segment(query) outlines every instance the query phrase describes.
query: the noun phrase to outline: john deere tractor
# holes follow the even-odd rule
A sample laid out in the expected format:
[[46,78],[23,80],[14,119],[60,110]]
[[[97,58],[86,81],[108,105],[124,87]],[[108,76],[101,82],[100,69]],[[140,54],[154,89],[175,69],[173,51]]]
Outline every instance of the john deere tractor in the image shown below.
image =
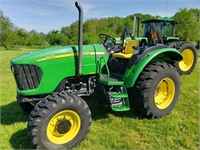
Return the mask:
[[[180,41],[178,36],[176,36],[175,29],[175,25],[179,23],[178,22],[171,18],[166,18],[159,17],[161,18],[155,18],[147,19],[144,21],[142,21],[143,25],[143,28],[142,37],[139,36],[140,20],[140,18],[137,18],[138,25],[137,32],[137,40],[141,41],[141,44],[155,45],[155,43],[161,43],[166,45],[169,47],[176,48],[182,54],[183,58],[180,62],[176,62],[176,67],[180,75],[186,75],[190,74],[193,70],[196,64],[197,58],[197,53],[194,45],[190,43],[186,42]],[[148,41],[147,42],[147,43],[144,42]]]
[[118,112],[131,110],[136,112],[147,118],[160,118],[170,113],[175,106],[178,99],[180,88],[180,82],[179,75],[176,69],[175,62],[183,60],[182,54],[176,49],[168,47],[162,44],[157,44],[153,46],[144,46],[140,47],[138,41],[133,39],[125,44],[117,44],[115,38],[102,33],[98,36],[102,39],[102,44],[82,45],[83,16],[82,7],[77,1],[75,5],[79,11],[79,20],[78,45],[63,46],[48,48],[28,53],[11,60],[11,69],[16,81],[17,87],[17,100],[23,111],[29,112],[28,127],[33,143],[37,149],[69,149],[77,145],[84,140],[91,124],[91,111],[87,104],[84,100],[84,96],[90,96],[95,93],[99,94],[98,97],[105,102],[110,109]]

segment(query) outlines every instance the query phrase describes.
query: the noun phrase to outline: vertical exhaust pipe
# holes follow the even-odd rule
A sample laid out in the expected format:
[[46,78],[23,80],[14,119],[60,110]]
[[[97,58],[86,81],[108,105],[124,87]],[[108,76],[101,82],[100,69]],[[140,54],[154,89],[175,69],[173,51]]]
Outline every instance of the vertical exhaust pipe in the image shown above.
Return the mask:
[[133,16],[133,35],[135,35],[136,22],[136,16]]
[[82,41],[83,26],[83,13],[82,6],[77,2],[75,2],[75,6],[76,6],[79,12],[79,19],[78,34],[78,71],[77,76],[81,76],[82,72],[82,47],[83,39]]
[[140,24],[141,20],[140,22],[141,18],[142,17],[137,17],[137,37],[141,36],[140,35]]

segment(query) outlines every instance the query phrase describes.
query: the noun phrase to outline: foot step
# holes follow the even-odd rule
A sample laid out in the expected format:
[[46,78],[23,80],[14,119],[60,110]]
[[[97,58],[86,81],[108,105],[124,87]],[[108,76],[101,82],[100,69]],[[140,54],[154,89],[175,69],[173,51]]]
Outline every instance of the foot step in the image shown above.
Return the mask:
[[129,103],[128,95],[129,94],[125,93],[110,92],[108,93],[110,97],[110,99],[111,107],[113,111],[126,111],[130,110]]

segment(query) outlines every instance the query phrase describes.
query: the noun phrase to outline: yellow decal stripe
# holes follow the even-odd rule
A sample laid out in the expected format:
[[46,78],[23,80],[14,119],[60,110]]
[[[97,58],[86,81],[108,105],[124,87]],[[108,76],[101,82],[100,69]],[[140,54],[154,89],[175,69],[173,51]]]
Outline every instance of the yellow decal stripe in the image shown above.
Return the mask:
[[[54,56],[56,55],[51,55],[44,57],[46,58],[38,59],[37,62],[53,59],[62,58],[77,56],[79,54],[77,53],[71,53],[67,54],[63,54]],[[103,55],[106,53],[102,52],[84,52],[81,54],[85,56],[88,55],[96,55],[94,54],[99,55]]]
[[64,54],[55,56],[55,58],[62,58],[74,56],[77,56],[77,53],[72,53],[68,54]]

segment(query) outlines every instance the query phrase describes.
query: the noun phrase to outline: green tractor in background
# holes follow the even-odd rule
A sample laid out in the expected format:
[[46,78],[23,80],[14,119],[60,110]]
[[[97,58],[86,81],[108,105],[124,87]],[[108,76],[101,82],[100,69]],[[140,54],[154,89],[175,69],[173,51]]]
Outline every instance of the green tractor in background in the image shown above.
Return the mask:
[[[179,41],[179,37],[175,35],[175,25],[179,23],[178,22],[171,18],[162,17],[158,18],[150,18],[143,21],[142,22],[142,26],[143,30],[142,32],[142,36],[140,36],[141,18],[139,17],[134,17],[133,33],[135,33],[136,21],[137,23],[137,36],[134,38],[140,42],[140,46],[146,46],[144,45],[152,46],[156,45],[158,43],[166,45],[169,47],[175,48],[182,54],[183,58],[180,62],[176,62],[175,65],[180,75],[187,75],[191,73],[195,67],[197,60],[197,52],[195,46],[189,42]],[[121,41],[120,38],[116,38],[116,39],[118,43],[122,43],[122,39]],[[127,42],[133,39],[127,38],[126,40]]]
[[[178,22],[171,18],[167,18],[165,17],[163,18],[162,17],[155,19],[156,18],[151,19],[147,19],[144,21],[142,21],[143,25],[143,30],[142,37],[145,37],[148,39],[148,43],[149,45],[153,45],[156,43],[161,43],[166,45],[169,47],[175,48],[182,54],[183,58],[184,59],[179,62],[175,62],[177,63],[175,64],[178,72],[182,75],[186,75],[190,74],[193,70],[196,64],[197,60],[197,52],[194,45],[188,42],[179,41],[179,37],[177,35],[176,37],[175,29],[175,25],[179,23]],[[139,34],[139,27],[141,26],[138,26],[137,36],[139,40],[141,40]],[[140,18],[137,18],[138,22],[138,25],[140,25]]]
[[[171,42],[175,42],[179,41],[179,37],[175,35],[175,25],[179,23],[177,22],[173,19],[171,18],[161,17],[159,18],[147,19],[143,21],[142,20],[143,28],[142,37],[147,37],[150,44],[154,44],[152,43],[155,42],[166,44],[165,45]],[[140,18],[137,17],[138,24],[140,24]],[[137,35],[139,38],[139,25],[138,27]],[[156,40],[158,41],[153,41]]]
[[[180,52],[176,49],[158,43],[152,46],[140,46],[138,40],[132,40],[128,42],[120,44],[116,44],[116,39],[106,34],[100,34],[99,36],[102,40],[102,44],[82,45],[83,16],[82,7],[77,1],[75,5],[79,11],[79,36],[78,45],[63,46],[48,48],[28,53],[11,60],[11,69],[17,85],[17,99],[18,103],[23,110],[29,113],[28,128],[34,145],[39,149],[69,149],[77,145],[84,140],[87,133],[88,133],[91,122],[91,112],[87,104],[83,99],[84,96],[90,96],[96,93],[103,103],[103,101],[114,111],[127,111],[131,110],[139,113],[145,117],[150,118],[160,118],[170,113],[175,106],[179,96],[180,88],[180,82],[179,75],[175,67],[176,62],[181,61],[183,58]],[[126,39],[126,34],[123,38]]]

